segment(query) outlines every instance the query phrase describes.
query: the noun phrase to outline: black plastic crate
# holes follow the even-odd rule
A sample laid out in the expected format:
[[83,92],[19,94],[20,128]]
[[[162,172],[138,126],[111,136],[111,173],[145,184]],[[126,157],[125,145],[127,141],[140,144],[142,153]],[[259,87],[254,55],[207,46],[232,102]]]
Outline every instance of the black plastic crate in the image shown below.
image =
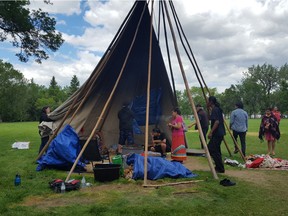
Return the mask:
[[93,169],[94,173],[94,177],[95,181],[105,182],[106,181],[112,181],[118,179],[119,179],[120,175],[120,171],[121,165],[119,164],[95,164],[94,168]]

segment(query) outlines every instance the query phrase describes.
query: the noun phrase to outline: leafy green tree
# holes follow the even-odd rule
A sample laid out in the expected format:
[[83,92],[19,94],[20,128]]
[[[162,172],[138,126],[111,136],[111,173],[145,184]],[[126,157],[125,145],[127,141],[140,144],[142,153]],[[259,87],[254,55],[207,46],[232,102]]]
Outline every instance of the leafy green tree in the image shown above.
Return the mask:
[[36,103],[39,97],[40,99],[41,95],[41,92],[47,91],[45,87],[43,86],[39,86],[38,84],[34,83],[34,81],[35,80],[31,79],[27,86],[27,90],[28,92],[27,96],[28,106],[27,111],[29,118],[29,120],[34,121],[38,121],[39,119],[39,114],[42,107],[37,107]]
[[44,106],[50,106],[52,110],[57,107],[56,106],[55,103],[56,105],[56,103],[54,99],[50,97],[46,98],[41,97],[43,98],[38,98],[35,103],[35,109],[37,110],[38,114],[38,119],[40,116],[39,117],[40,113],[40,112]]
[[54,101],[52,104],[45,104],[51,106],[51,108],[55,108],[59,106],[67,97],[67,95],[62,91],[60,86],[58,84],[54,76],[53,76],[50,82],[50,84],[48,90],[48,97],[45,98],[47,99],[52,98],[51,102]]
[[275,104],[282,113],[287,115],[288,113],[288,99],[287,101],[288,95],[288,81],[281,80],[280,87],[279,91],[276,92],[274,96],[275,100]]
[[261,87],[261,91],[256,93],[258,94],[262,94],[263,92],[264,97],[262,98],[263,104],[262,106],[261,104],[261,108],[264,109],[272,105],[272,95],[273,91],[276,91],[279,87],[279,78],[280,78],[278,69],[277,68],[272,66],[272,65],[263,64],[262,66],[258,66],[260,65],[250,67],[247,72],[244,72],[244,80],[246,79],[250,79],[255,81],[255,83]]
[[275,104],[282,113],[287,115],[288,113],[288,99],[287,101],[288,95],[288,65],[287,63],[280,67],[279,72],[280,79],[279,82],[280,87],[278,92],[276,92],[274,97],[273,97],[275,100]]
[[238,101],[242,101],[239,91],[239,90],[236,85],[231,85],[230,88],[226,89],[225,90],[222,94],[219,95],[219,100],[224,113],[230,115],[231,111],[233,111],[235,108],[235,103]]
[[284,65],[280,67],[279,72],[279,76],[280,82],[283,81],[287,81],[288,79],[288,65],[287,63],[285,64]]
[[24,77],[23,74],[13,68],[13,66],[9,63],[4,62],[0,59],[0,116],[1,120],[6,121],[22,121],[27,120],[27,81]]
[[266,97],[262,87],[260,84],[257,84],[257,80],[253,78],[247,78],[242,80],[242,84],[237,86],[239,90],[242,101],[244,105],[244,108],[250,116],[253,115],[258,114],[260,110],[261,112],[261,107],[265,106],[264,102],[265,97]]
[[[191,105],[188,98],[187,92],[185,89],[183,92],[179,91],[176,91],[176,93],[178,101],[179,106],[183,115],[192,115],[193,113]],[[201,87],[191,87],[190,91],[195,105],[198,103],[199,103],[204,107],[206,107],[206,103],[205,98],[201,89]],[[211,95],[217,95],[217,89],[215,88],[210,88],[208,89]],[[204,91],[206,97],[209,97],[209,95],[207,91]]]
[[7,40],[12,43],[13,46],[18,48],[21,50],[15,55],[23,62],[27,62],[32,55],[34,57],[36,62],[39,63],[44,59],[48,58],[47,50],[55,52],[57,51],[64,41],[61,34],[55,30],[56,21],[53,17],[49,17],[48,13],[44,12],[40,9],[31,11],[26,7],[30,4],[30,0],[23,0],[19,1],[15,0],[11,0],[9,1],[0,1],[0,27],[1,31],[0,36],[0,41],[4,41]]

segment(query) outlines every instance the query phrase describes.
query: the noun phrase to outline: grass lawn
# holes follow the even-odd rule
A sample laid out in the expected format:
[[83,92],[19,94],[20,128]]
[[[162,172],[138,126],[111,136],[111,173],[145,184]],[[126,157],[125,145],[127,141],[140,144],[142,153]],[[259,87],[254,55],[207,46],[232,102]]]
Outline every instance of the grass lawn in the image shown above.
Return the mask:
[[[119,180],[107,183],[100,183],[94,182],[93,173],[85,174],[86,181],[93,183],[91,187],[63,194],[55,194],[48,186],[48,182],[56,178],[65,179],[68,173],[63,171],[53,170],[45,170],[37,173],[35,161],[40,143],[37,127],[37,122],[26,122],[24,123],[0,123],[0,215],[10,216],[25,215],[95,215],[99,216],[118,215],[207,215],[227,215],[231,216],[235,215],[268,215],[288,215],[288,208],[287,171],[263,170],[248,170],[224,165],[229,172],[236,175],[221,174],[218,181],[214,179],[210,171],[192,170],[199,175],[195,180],[204,180],[198,183],[154,188],[143,188],[143,180],[130,181],[120,178]],[[247,136],[247,154],[264,154],[267,150],[266,142],[260,143],[258,137],[259,119],[249,121],[249,130]],[[281,137],[276,149],[276,156],[288,160],[288,120],[284,119],[280,123]],[[201,148],[197,132],[191,129],[186,133],[190,148]],[[30,141],[30,148],[26,150],[11,149],[11,145],[16,141]],[[239,154],[233,154],[234,147],[231,139],[228,134],[225,138],[232,153],[232,158],[242,162]],[[219,185],[219,180],[224,178],[228,178],[236,182],[236,186],[226,187]],[[15,187],[14,180],[16,172],[21,175],[22,182],[21,186]],[[184,181],[188,179],[161,179],[155,183]],[[222,144],[223,157],[231,158],[224,144]],[[206,158],[196,156],[197,163],[207,164]],[[80,180],[82,176],[76,173],[71,177]]]

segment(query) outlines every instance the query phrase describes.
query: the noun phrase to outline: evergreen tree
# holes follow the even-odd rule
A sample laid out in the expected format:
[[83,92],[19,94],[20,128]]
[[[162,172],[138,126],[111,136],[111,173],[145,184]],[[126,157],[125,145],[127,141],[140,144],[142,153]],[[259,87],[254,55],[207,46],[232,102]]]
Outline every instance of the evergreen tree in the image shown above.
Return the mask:
[[68,93],[70,97],[75,91],[77,91],[79,89],[80,83],[76,75],[73,75],[73,76],[70,83],[69,89],[69,93]]

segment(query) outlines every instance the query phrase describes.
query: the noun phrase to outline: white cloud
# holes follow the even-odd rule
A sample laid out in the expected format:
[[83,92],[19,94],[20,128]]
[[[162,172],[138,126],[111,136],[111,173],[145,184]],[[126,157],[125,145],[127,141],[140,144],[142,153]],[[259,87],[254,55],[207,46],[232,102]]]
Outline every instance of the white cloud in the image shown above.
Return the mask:
[[80,14],[81,12],[81,0],[53,0],[49,1],[53,4],[48,4],[44,3],[44,0],[30,0],[30,3],[29,8],[36,9],[41,8],[42,10],[51,14],[66,14],[64,15]]
[[[180,20],[208,87],[215,88],[221,91],[240,81],[243,72],[250,66],[265,63],[275,66],[281,66],[287,63],[288,45],[288,1],[282,0],[173,0],[174,4]],[[79,14],[79,18],[84,19],[88,27],[80,34],[63,33],[66,43],[75,49],[75,59],[68,53],[57,53],[41,65],[37,65],[33,63],[18,66],[28,79],[34,77],[35,83],[45,84],[49,83],[53,74],[59,84],[68,85],[74,73],[83,82],[92,72],[100,58],[95,53],[99,54],[104,53],[132,5],[134,1],[113,0],[105,3],[93,0],[79,1],[64,0],[60,1],[54,0],[52,6],[43,5],[44,9],[56,16],[60,14],[65,15]],[[184,58],[182,63],[189,74],[190,86],[197,85],[197,80],[193,75],[193,70],[188,60]],[[182,77],[177,66],[175,65],[175,79],[180,90],[184,89]],[[68,27],[65,20],[62,16],[58,23]],[[31,0],[31,5],[38,6],[42,1]],[[59,62],[59,55],[70,61]]]

